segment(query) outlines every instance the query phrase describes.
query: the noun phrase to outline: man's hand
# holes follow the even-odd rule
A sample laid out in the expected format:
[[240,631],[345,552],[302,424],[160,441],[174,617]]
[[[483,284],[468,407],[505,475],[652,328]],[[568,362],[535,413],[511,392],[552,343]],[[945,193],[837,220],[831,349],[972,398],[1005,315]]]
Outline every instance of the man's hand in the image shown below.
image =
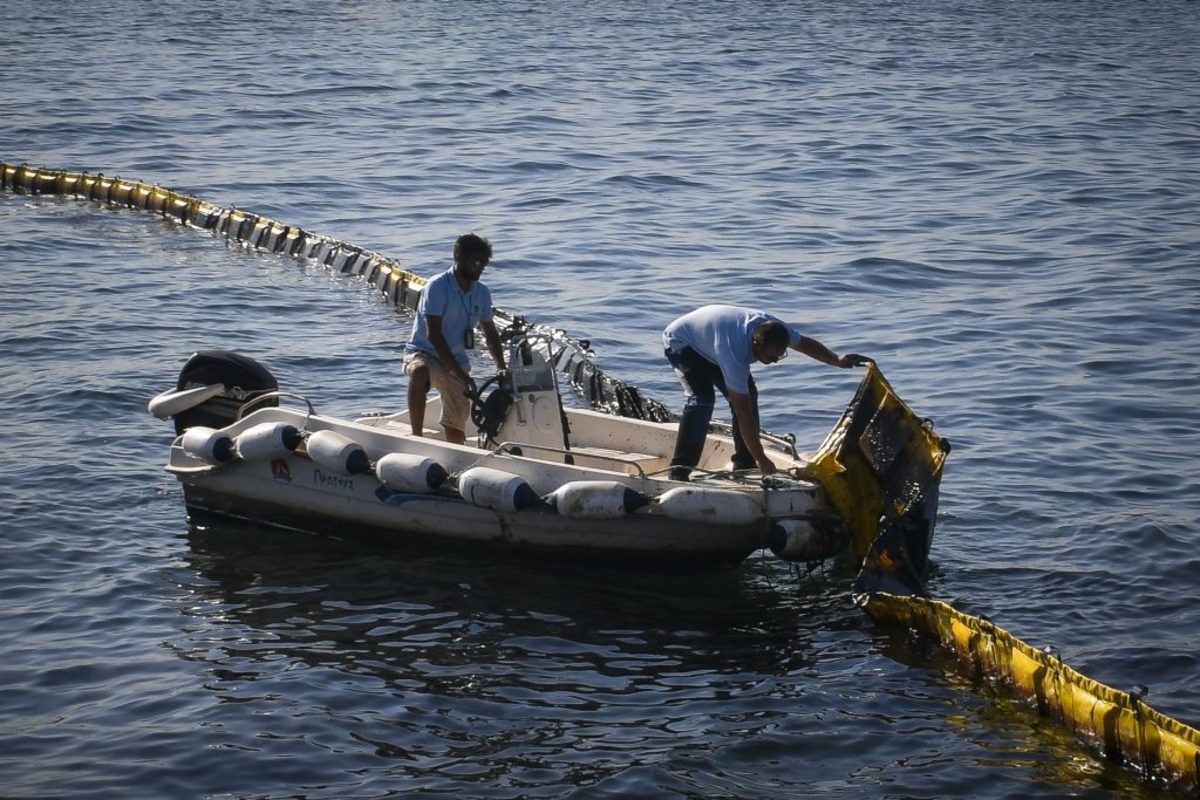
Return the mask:
[[848,368],[860,366],[870,363],[873,363],[873,359],[856,353],[848,353],[840,357],[837,362],[837,366],[844,368]]
[[478,388],[473,378],[464,370],[456,365],[457,369],[453,371],[454,376],[463,384],[463,395],[474,400],[478,393]]
[[764,477],[776,473],[777,469],[774,463],[770,459],[770,458],[764,455],[761,459],[756,462],[760,472]]

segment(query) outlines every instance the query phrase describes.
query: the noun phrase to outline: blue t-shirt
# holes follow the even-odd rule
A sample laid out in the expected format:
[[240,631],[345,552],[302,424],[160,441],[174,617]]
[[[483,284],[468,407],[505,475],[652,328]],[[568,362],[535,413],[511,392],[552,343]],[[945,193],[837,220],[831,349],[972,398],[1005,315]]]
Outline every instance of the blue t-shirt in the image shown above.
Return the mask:
[[466,351],[465,342],[467,331],[472,330],[482,321],[492,321],[494,316],[490,290],[483,284],[477,281],[464,292],[459,285],[452,267],[429,281],[424,288],[417,309],[417,317],[406,349],[408,353],[423,353],[437,358],[437,351],[429,340],[426,319],[428,315],[441,317],[441,330],[458,364],[469,369],[469,357]]
[[787,325],[791,346],[798,344],[801,338],[800,331],[767,313],[747,308],[725,305],[707,305],[683,315],[668,325],[663,334],[664,348],[677,353],[688,347],[720,368],[728,390],[741,394],[749,394],[750,365],[755,362],[752,339],[754,329],[767,322],[774,321]]

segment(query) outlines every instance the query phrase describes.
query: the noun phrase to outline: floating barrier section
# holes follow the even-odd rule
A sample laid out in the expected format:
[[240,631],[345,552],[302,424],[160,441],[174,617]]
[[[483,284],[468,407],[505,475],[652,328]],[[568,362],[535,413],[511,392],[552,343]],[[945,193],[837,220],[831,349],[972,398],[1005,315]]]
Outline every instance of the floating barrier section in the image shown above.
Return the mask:
[[[889,555],[875,556],[880,568],[909,568],[917,577],[926,574],[924,559],[932,542],[934,518],[922,508],[936,509],[936,495],[950,447],[949,442],[935,434],[930,423],[918,417],[899,397],[875,365],[870,363],[853,399],[816,454],[810,468],[849,527],[852,552],[865,558],[879,543],[881,529],[886,533],[889,523],[907,516],[914,519],[910,536],[921,539],[895,545]],[[922,587],[913,585],[909,591],[920,592]],[[921,563],[906,564],[910,556]]]
[[[151,212],[182,224],[205,230],[259,250],[316,261],[332,271],[361,278],[396,308],[416,310],[426,280],[382,255],[348,243],[232,207],[227,209],[161,186],[97,174],[68,172],[0,162],[0,188],[29,193],[65,196]],[[621,416],[657,421],[670,421],[678,417],[663,404],[644,395],[639,389],[607,375],[599,368],[589,342],[572,338],[563,331],[521,320],[527,330],[537,331],[549,345],[551,363],[593,408]],[[502,329],[510,326],[517,317],[497,309],[497,325]]]
[[[918,596],[923,591],[903,576],[924,574],[924,564],[909,563],[906,543],[933,536],[933,514],[922,514],[922,502],[936,509],[936,487],[949,446],[907,408],[877,371],[871,368],[846,414],[819,451],[813,470],[851,524],[852,550],[866,553],[862,576],[884,576],[865,587],[859,582],[857,598],[874,622],[902,626],[936,637],[965,661],[977,675],[999,679],[1035,702],[1040,711],[1058,718],[1085,740],[1097,745],[1106,756],[1133,766],[1148,778],[1160,777],[1192,791],[1200,789],[1200,732],[1147,706],[1138,695],[1120,691],[1083,676],[1048,653],[1034,648],[984,619],[967,615],[940,601]],[[111,177],[0,163],[0,189],[72,197],[152,212],[188,226],[207,230],[256,249],[317,261],[332,271],[360,277],[394,307],[416,309],[425,280],[382,255],[252,213],[220,206],[155,185]],[[571,339],[565,332],[521,321],[551,342],[551,363],[594,408],[628,417],[660,421],[677,418],[663,404],[643,395],[637,388],[611,378],[598,367],[588,341]],[[910,436],[892,441],[878,435],[875,417],[903,417]],[[931,485],[912,480],[913,476],[889,465],[911,462],[935,478]],[[890,507],[860,503],[859,498],[889,496]],[[506,327],[518,318],[498,310],[499,327]],[[851,412],[865,404],[877,409],[877,414],[856,416]],[[904,595],[879,590],[880,586],[900,586]],[[926,459],[899,458],[919,451],[929,454]],[[865,426],[849,422],[852,418],[869,420]]]
[[985,619],[968,615],[941,601],[926,598],[875,593],[864,601],[864,610],[876,623],[903,626],[936,638],[957,655],[977,677],[995,678],[1011,686],[1015,692],[1035,702],[1039,711],[1062,721],[1082,739],[1099,748],[1105,756],[1139,769],[1146,778],[1160,778],[1193,791],[1200,787],[1200,732],[1151,708],[1141,698],[1145,690],[1138,694],[1118,690],[1080,674],[1046,650],[1039,650]]

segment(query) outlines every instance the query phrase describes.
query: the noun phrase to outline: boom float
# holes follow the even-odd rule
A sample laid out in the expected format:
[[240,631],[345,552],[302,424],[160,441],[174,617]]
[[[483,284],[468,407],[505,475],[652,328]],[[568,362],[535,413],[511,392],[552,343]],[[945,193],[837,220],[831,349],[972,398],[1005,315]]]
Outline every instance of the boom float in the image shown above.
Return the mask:
[[[386,302],[401,309],[415,310],[426,280],[378,253],[339,240],[233,207],[225,208],[157,185],[102,175],[43,169],[0,162],[0,188],[33,194],[57,195],[152,212],[172,221],[218,234],[231,241],[260,250],[316,261],[333,272],[361,277],[370,288],[376,289]],[[554,367],[568,378],[574,390],[598,410],[623,416],[660,422],[677,418],[664,404],[643,395],[637,388],[610,377],[598,367],[589,341],[573,339],[561,330],[526,322],[525,329],[552,342]],[[517,318],[508,312],[497,310],[497,327],[506,328]]]
[[[853,553],[865,552],[864,564],[855,585],[855,599],[876,624],[900,626],[936,639],[958,655],[975,679],[996,679],[1033,703],[1039,711],[1063,721],[1076,735],[1111,759],[1134,768],[1146,779],[1162,780],[1192,792],[1200,788],[1200,731],[1152,709],[1143,700],[1146,690],[1122,691],[1092,680],[1064,664],[1048,647],[1040,651],[985,618],[971,616],[924,595],[925,559],[937,504],[937,480],[897,498],[892,492],[893,509],[854,502],[867,487],[853,485],[865,475],[880,474],[907,448],[906,461],[939,478],[948,443],[926,448],[936,462],[922,464],[914,442],[870,443],[872,430],[854,430],[853,411],[859,404],[876,404],[882,415],[910,412],[883,381],[866,381],[844,418],[827,439],[810,468],[849,524]],[[425,280],[375,252],[235,208],[224,208],[163,187],[124,179],[0,162],[0,187],[19,192],[80,198],[150,212],[261,250],[317,261],[332,271],[361,277],[395,307],[415,309]],[[502,327],[518,324],[554,342],[553,365],[568,377],[574,389],[600,411],[661,423],[675,417],[666,407],[627,384],[611,379],[598,368],[588,343],[500,311],[497,316]],[[234,443],[217,434],[189,445],[217,461],[235,458]],[[888,476],[893,486],[907,481],[903,474]],[[851,463],[847,460],[866,460],[870,470]],[[928,427],[918,439],[934,436]],[[239,446],[251,448],[250,438]]]

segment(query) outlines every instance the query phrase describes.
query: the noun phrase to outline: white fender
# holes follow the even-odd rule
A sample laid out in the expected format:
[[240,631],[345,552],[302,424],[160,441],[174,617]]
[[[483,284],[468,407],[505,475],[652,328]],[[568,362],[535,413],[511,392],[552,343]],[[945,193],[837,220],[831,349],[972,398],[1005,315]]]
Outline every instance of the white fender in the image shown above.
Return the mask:
[[458,490],[463,499],[474,505],[502,512],[512,512],[531,507],[539,503],[540,499],[525,480],[517,475],[486,467],[474,467],[463,472],[458,478]]
[[734,491],[696,487],[678,487],[669,490],[653,501],[666,515],[679,520],[720,525],[748,525],[762,520],[764,512],[760,502],[749,494]]
[[585,520],[600,520],[617,519],[647,504],[650,500],[645,495],[617,481],[573,481],[564,484],[545,497],[546,501],[556,508],[560,514],[570,519]]
[[313,433],[308,437],[306,444],[307,455],[313,461],[324,468],[346,475],[364,474],[372,471],[368,457],[362,446],[336,431],[328,430],[321,430]]
[[785,560],[810,562],[826,560],[845,550],[849,543],[849,534],[844,525],[834,520],[785,519],[775,521],[768,532],[766,542],[772,553]]
[[235,446],[238,457],[246,461],[259,461],[286,456],[298,446],[302,438],[298,430],[293,426],[283,422],[263,422],[250,427],[235,438]]
[[447,471],[434,458],[405,453],[388,453],[380,458],[375,466],[376,477],[389,491],[423,493],[436,489],[444,483],[447,477]]
[[164,420],[203,403],[223,393],[225,389],[223,384],[219,383],[186,390],[168,390],[158,394],[148,402],[147,410],[154,416]]
[[193,426],[182,435],[180,444],[185,453],[194,458],[199,459],[209,464],[222,464],[233,460],[235,456],[233,442],[230,436],[222,432],[209,427],[199,426]]

